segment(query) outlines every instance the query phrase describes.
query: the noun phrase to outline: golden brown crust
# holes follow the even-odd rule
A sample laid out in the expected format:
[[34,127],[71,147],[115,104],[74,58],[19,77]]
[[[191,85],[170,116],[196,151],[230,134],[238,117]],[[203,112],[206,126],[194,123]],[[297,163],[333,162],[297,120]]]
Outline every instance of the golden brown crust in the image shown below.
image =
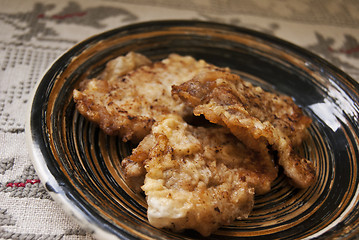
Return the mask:
[[[270,93],[241,80],[238,76],[230,73],[228,69],[218,68],[201,60],[197,61],[191,57],[185,57],[174,54],[159,62],[152,63],[145,56],[130,52],[128,55],[114,59],[107,64],[105,71],[96,78],[83,81],[78,90],[74,90],[73,95],[78,111],[88,119],[98,124],[105,133],[112,135],[120,135],[124,141],[140,142],[132,154],[123,160],[121,164],[128,183],[135,192],[145,191],[148,207],[148,218],[151,224],[157,227],[181,231],[188,228],[194,229],[206,237],[223,224],[227,224],[238,218],[246,218],[252,209],[254,202],[254,193],[261,194],[269,192],[278,172],[270,148],[278,153],[280,164],[295,186],[306,188],[314,181],[315,173],[312,163],[296,155],[293,150],[294,146],[301,144],[311,120],[296,106],[291,98]],[[192,113],[196,115],[204,115],[209,121],[219,125],[197,126],[188,125],[183,119]]]
[[123,166],[128,177],[134,177],[128,174],[135,172],[128,163],[134,164],[140,169],[144,167],[146,174],[142,188],[146,194],[148,205],[148,216],[150,223],[157,227],[163,227],[178,231],[189,228],[194,229],[206,236],[213,232],[221,225],[230,223],[237,218],[246,218],[252,209],[254,192],[264,193],[270,191],[270,186],[277,176],[277,170],[269,154],[265,160],[255,152],[248,149],[240,142],[225,128],[206,128],[189,126],[179,115],[168,115],[155,123],[150,135],[144,139],[128,158],[124,161]]
[[271,145],[273,149],[278,151],[279,163],[284,169],[286,175],[291,179],[295,186],[304,188],[310,186],[313,182],[315,177],[314,170],[312,163],[304,159],[299,158],[293,151],[292,146],[300,143],[305,135],[305,131],[311,122],[310,118],[306,117],[290,98],[267,92],[244,81],[238,76],[225,71],[217,70],[203,72],[191,80],[180,85],[172,87],[172,94],[178,96],[186,103],[194,108],[194,115],[203,115],[210,121],[217,124],[228,127],[233,134],[250,148],[259,152],[264,156],[268,151],[267,144]]
[[151,131],[151,127],[159,116],[174,113],[179,114],[183,116],[191,114],[190,109],[179,100],[171,97],[171,84],[179,84],[190,79],[202,69],[212,66],[201,60],[197,61],[191,57],[185,57],[174,54],[159,62],[152,63],[147,58],[142,55],[133,53],[129,53],[128,55],[119,57],[109,62],[104,71],[98,78],[87,80],[82,83],[79,90],[74,90],[73,97],[79,112],[89,120],[97,123],[106,134],[113,135],[120,135],[124,141],[130,140],[134,142],[139,142]]

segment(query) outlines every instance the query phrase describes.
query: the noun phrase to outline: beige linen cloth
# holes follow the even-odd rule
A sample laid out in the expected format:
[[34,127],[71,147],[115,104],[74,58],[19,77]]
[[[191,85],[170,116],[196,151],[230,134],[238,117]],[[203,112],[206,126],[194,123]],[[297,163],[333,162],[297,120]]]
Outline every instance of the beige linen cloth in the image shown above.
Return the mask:
[[232,0],[190,0],[186,1],[170,0],[109,0],[105,1],[89,0],[37,0],[33,1],[9,0],[0,0],[0,142],[0,239],[93,239],[66,215],[60,207],[52,200],[43,187],[32,165],[25,143],[25,132],[26,112],[31,91],[49,65],[65,51],[78,42],[92,35],[114,28],[142,21],[172,19],[192,19],[213,21],[232,24],[260,31],[282,38],[316,53],[343,70],[355,79],[359,81],[359,1],[355,0],[301,0],[282,1],[278,0]]

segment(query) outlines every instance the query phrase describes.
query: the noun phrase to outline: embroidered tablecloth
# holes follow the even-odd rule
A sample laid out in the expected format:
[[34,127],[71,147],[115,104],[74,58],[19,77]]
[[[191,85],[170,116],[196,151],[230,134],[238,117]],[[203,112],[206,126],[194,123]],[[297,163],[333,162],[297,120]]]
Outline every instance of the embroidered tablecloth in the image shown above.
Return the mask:
[[29,157],[25,142],[25,131],[26,113],[31,92],[48,66],[65,51],[78,42],[92,35],[114,28],[141,21],[171,19],[190,19],[214,21],[236,25],[260,31],[282,38],[316,53],[343,70],[359,82],[359,0],[305,0],[301,1],[295,0],[286,1],[276,0],[238,0],[191,0],[185,1],[169,0],[69,0],[62,1],[48,0],[22,1],[18,0],[0,0],[0,155],[0,239],[92,239],[91,235],[82,230],[51,198],[42,186]]

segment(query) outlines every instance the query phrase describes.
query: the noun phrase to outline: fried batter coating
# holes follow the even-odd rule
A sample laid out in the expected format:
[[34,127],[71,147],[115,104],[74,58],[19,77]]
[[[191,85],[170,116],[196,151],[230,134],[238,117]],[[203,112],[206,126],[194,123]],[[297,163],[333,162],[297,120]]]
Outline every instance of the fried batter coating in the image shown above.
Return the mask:
[[[300,108],[296,106],[291,98],[270,93],[241,80],[237,75],[231,74],[227,68],[218,68],[202,60],[171,54],[167,59],[153,63],[143,55],[132,52],[108,62],[104,71],[96,78],[84,81],[78,90],[74,90],[73,97],[79,112],[89,120],[97,123],[106,134],[121,136],[123,141],[139,143],[130,156],[124,159],[121,164],[129,185],[137,192],[144,191],[148,205],[148,219],[153,226],[178,231],[193,229],[207,237],[221,226],[235,220],[248,217],[254,203],[254,194],[262,194],[270,191],[272,182],[277,178],[278,170],[273,158],[273,151],[278,152],[278,161],[287,176],[299,187],[307,187],[314,181],[315,173],[312,163],[294,154],[293,147],[301,144],[311,120],[303,114]],[[202,115],[217,126],[193,126],[182,120],[192,114],[197,116]]]
[[148,208],[148,218],[151,224],[157,227],[171,229],[177,231],[189,228],[197,231],[206,236],[214,231],[223,224],[227,224],[238,218],[246,218],[252,209],[254,192],[259,193],[269,192],[271,184],[277,177],[277,170],[269,154],[264,159],[257,153],[247,148],[224,127],[210,128],[196,127],[189,125],[178,115],[168,115],[153,125],[152,133],[145,138],[134,151],[132,155],[122,161],[123,167],[128,178],[139,181],[129,181],[135,184],[137,189],[143,184],[141,177],[146,172],[143,188],[147,198]]
[[197,61],[193,58],[189,56],[180,56],[176,54],[171,54],[168,58],[161,61],[152,63],[149,59],[140,54],[131,52],[125,56],[121,56],[107,63],[105,70],[98,78],[91,79],[82,83],[79,90],[74,90],[73,97],[78,111],[89,120],[97,123],[106,134],[113,135],[120,135],[124,141],[140,142],[150,132],[153,124],[159,116],[172,113],[175,113],[183,116],[191,114],[189,108],[179,100],[171,97],[171,85],[176,84],[180,84],[190,79],[202,69],[211,66],[202,60]]
[[305,135],[305,131],[311,122],[310,118],[306,117],[298,106],[288,97],[282,96],[264,91],[259,87],[255,87],[251,84],[242,80],[238,75],[219,70],[205,71],[196,76],[191,80],[178,86],[173,86],[172,90],[172,94],[179,97],[185,102],[194,108],[193,113],[196,115],[204,114],[205,118],[214,123],[228,127],[233,134],[250,148],[264,154],[268,153],[268,144],[278,153],[278,163],[283,167],[284,173],[288,176],[295,186],[305,188],[313,183],[315,176],[314,168],[311,162],[298,156],[294,152],[292,147],[300,143]]

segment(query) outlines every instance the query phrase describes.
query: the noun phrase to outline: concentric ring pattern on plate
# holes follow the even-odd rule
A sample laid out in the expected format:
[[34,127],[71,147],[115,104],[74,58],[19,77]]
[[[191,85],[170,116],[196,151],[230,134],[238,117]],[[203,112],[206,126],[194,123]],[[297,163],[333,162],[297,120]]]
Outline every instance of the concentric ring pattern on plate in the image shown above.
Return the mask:
[[93,37],[73,47],[53,64],[40,82],[34,95],[27,132],[35,167],[52,196],[84,226],[93,231],[97,237],[113,237],[135,239],[195,239],[201,237],[194,232],[174,233],[152,227],[146,219],[146,202],[143,195],[137,195],[127,186],[120,168],[121,160],[130,153],[134,146],[115,137],[106,136],[99,128],[79,115],[72,99],[72,92],[82,80],[93,77],[101,71],[108,60],[131,51],[136,51],[144,54],[153,60],[159,60],[174,52],[203,59],[216,65],[229,67],[244,78],[270,91],[275,91],[291,96],[313,120],[308,138],[298,150],[299,154],[313,161],[317,170],[317,179],[314,185],[307,189],[301,190],[293,188],[282,174],[274,183],[270,193],[256,197],[254,210],[248,219],[236,222],[220,229],[208,239],[248,238],[252,239],[329,238],[350,238],[359,232],[358,197],[358,131],[358,84],[348,76],[320,58],[300,48],[279,39],[246,29],[220,24],[191,21],[164,21],[142,23],[113,30]]

